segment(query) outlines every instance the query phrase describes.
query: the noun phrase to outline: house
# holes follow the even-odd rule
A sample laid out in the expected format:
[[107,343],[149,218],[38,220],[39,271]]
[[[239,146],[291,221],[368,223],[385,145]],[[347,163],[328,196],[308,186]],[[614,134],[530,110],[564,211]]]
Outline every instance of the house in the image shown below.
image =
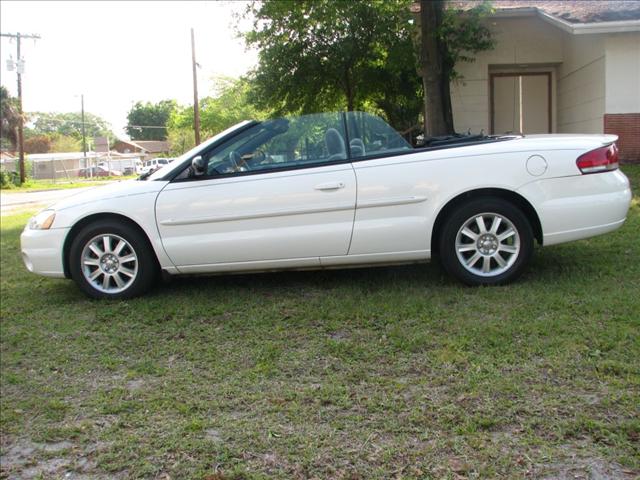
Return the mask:
[[120,153],[143,153],[146,159],[167,155],[170,149],[168,141],[148,140],[130,141],[132,140],[119,140],[113,145],[113,150]]
[[80,169],[84,168],[94,162],[97,157],[96,152],[87,152],[85,157],[83,152],[59,152],[54,153],[28,154],[25,158],[27,162],[31,164],[30,169],[26,174],[35,179],[69,179],[73,177],[77,177]]
[[169,142],[165,140],[161,141],[157,140],[140,140],[135,142],[146,150],[150,155],[154,157],[162,155],[167,155],[170,149],[169,146]]
[[[451,84],[453,116],[456,131],[499,133],[511,132],[534,133],[610,133],[618,135],[621,160],[640,161],[640,1],[517,1],[495,0],[491,3],[496,11],[487,19],[496,44],[494,49],[478,53],[474,62],[460,62],[455,68],[464,78]],[[478,2],[457,2],[457,8],[468,9]]]
[[71,179],[78,176],[81,170],[91,166],[102,165],[111,170],[116,170],[123,171],[129,167],[135,169],[135,166],[141,162],[141,154],[122,154],[111,152],[97,152],[91,151],[86,153],[86,157],[83,152],[73,152],[30,154],[26,156],[26,160],[30,165],[27,174],[34,179]]
[[16,171],[16,165],[18,158],[13,155],[9,153],[4,151],[0,151],[0,170],[5,171],[9,171],[11,172]]

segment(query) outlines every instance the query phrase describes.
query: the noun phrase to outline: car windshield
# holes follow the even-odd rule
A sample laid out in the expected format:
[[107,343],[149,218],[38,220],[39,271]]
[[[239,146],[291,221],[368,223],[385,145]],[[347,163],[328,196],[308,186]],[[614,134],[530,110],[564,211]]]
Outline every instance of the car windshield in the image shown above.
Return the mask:
[[250,123],[250,121],[244,121],[230,127],[191,149],[178,157],[174,160],[156,171],[145,179],[150,181],[162,179],[168,174],[175,170],[181,169],[185,161],[189,160],[201,151],[234,131],[243,127]]

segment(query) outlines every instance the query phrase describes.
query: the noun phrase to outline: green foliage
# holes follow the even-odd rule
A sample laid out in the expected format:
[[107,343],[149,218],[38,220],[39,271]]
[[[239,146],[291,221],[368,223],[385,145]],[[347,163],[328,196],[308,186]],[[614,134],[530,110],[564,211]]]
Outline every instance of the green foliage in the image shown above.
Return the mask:
[[18,172],[0,170],[0,188],[5,189],[10,189],[15,187],[20,186],[20,178]]
[[51,137],[51,143],[50,152],[75,152],[82,151],[83,146],[81,140],[76,138],[72,136],[57,134],[53,134]]
[[47,135],[38,135],[26,139],[24,143],[25,153],[30,154],[34,154],[54,152],[77,152],[82,151],[82,140],[73,136],[60,134],[55,132]]
[[0,144],[3,148],[9,146],[14,150],[16,146],[18,137],[18,127],[21,121],[21,117],[19,112],[18,99],[10,95],[6,87],[0,85]]
[[461,78],[455,70],[455,66],[459,61],[470,62],[475,60],[474,55],[481,51],[490,50],[495,46],[495,41],[492,37],[491,31],[483,20],[494,11],[490,1],[484,0],[476,6],[464,12],[464,13],[454,7],[445,10],[442,24],[439,30],[438,35],[446,49],[444,58],[445,68],[451,79]]
[[[267,118],[267,113],[259,110],[248,102],[249,83],[245,80],[238,80],[225,77],[215,77],[214,82],[214,96],[200,99],[200,109],[201,133],[203,138],[208,138],[244,120]],[[172,155],[178,155],[191,148],[195,145],[194,134],[194,115],[192,106],[185,106],[174,109],[168,122],[168,137]]]
[[30,154],[47,153],[51,151],[52,138],[48,135],[38,135],[25,139],[24,144],[24,149],[25,153]]
[[168,132],[169,152],[172,157],[178,156],[189,150],[195,146],[195,137],[193,128],[183,127],[169,127]]
[[151,127],[166,127],[173,111],[177,108],[177,104],[175,100],[163,100],[157,103],[145,102],[147,103],[137,102],[132,108],[127,115],[128,125],[124,128],[132,140],[167,140],[167,128],[148,128]]
[[[35,112],[28,114],[30,122],[30,126],[25,129],[25,138],[29,138],[41,135],[47,135],[53,138],[56,134],[71,137],[80,140],[82,139],[82,116],[81,112],[68,112],[64,113],[54,112]],[[111,129],[110,124],[105,120],[97,115],[88,112],[84,112],[85,133],[88,142],[94,137],[100,136],[113,138],[115,136]]]
[[269,1],[255,2],[248,7],[247,15],[254,18],[253,29],[243,34],[247,44],[259,50],[259,65],[252,75],[251,101],[261,108],[273,109],[276,114],[299,113],[345,109],[361,109],[366,105],[373,105],[382,110],[394,126],[401,126],[415,121],[420,111],[421,85],[417,72],[412,40],[412,28],[408,0],[394,0],[361,2],[321,0],[291,2]]

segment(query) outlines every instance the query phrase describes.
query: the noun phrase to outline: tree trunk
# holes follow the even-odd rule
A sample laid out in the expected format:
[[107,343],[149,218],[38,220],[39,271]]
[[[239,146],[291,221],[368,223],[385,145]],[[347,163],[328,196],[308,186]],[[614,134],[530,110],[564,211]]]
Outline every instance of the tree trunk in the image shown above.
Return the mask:
[[445,66],[445,58],[446,46],[438,39],[438,32],[442,24],[445,5],[444,1],[421,0],[421,59],[421,66],[425,99],[425,136],[432,136],[454,134],[449,84],[450,69]]
[[347,111],[354,111],[354,101],[355,93],[354,93],[349,69],[347,68],[345,75],[345,93],[347,100]]

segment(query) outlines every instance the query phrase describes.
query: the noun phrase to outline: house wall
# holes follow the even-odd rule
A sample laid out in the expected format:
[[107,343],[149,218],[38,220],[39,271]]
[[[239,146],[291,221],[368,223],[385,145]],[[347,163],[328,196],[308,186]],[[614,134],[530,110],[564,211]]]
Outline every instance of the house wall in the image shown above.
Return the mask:
[[[499,18],[491,20],[490,25],[497,46],[492,50],[478,53],[474,62],[462,62],[456,66],[456,70],[463,76],[462,80],[454,81],[451,87],[455,131],[465,132],[469,129],[477,134],[482,130],[488,134],[490,130],[489,73],[497,72],[531,72],[548,71],[555,75],[555,65],[563,61],[562,31],[535,16],[514,18]],[[556,122],[555,107],[555,80],[552,84],[552,130]]]
[[606,93],[604,123],[604,132],[619,135],[618,143],[621,160],[627,161],[640,162],[640,33],[608,35],[605,44],[606,59],[605,64],[605,89]]
[[71,179],[78,176],[78,172],[81,167],[81,159],[66,159],[64,160],[41,160],[32,162],[32,172],[30,172],[33,179],[49,179],[60,180]]
[[623,113],[640,113],[640,33],[628,33],[624,34],[609,35],[606,39],[604,47],[606,54],[605,68],[606,72],[606,103],[605,107],[606,113],[614,114]]
[[603,116],[605,112],[605,35],[572,35],[562,31],[563,62],[558,67],[557,88],[558,92],[557,99],[558,132],[565,133],[603,133]]
[[491,19],[490,25],[496,44],[493,50],[477,54],[474,63],[463,62],[455,67],[462,79],[451,83],[454,128],[459,132],[491,132],[490,75],[494,73],[547,71],[552,73],[552,133],[612,133],[618,135],[621,158],[626,161],[640,161],[640,33],[600,34],[570,34],[534,16]]

